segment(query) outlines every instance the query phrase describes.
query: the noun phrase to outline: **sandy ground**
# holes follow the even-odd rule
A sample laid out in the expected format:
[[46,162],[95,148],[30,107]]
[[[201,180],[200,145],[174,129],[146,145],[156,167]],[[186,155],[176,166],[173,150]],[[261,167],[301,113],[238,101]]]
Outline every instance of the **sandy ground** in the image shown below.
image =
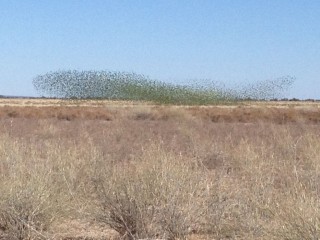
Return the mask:
[[[50,106],[71,106],[94,107],[127,107],[144,106],[142,105],[151,106],[160,106],[149,102],[125,101],[101,100],[71,100],[51,99],[23,98],[19,99],[11,98],[0,98],[0,106],[18,106],[22,107],[27,106],[41,107]],[[253,107],[271,107],[286,108],[290,107],[303,108],[320,108],[320,101],[257,101],[245,102],[247,101],[235,104],[225,105],[215,105],[199,106],[205,108],[215,107],[228,108],[232,108],[236,107],[240,105],[252,108]],[[187,108],[191,106],[177,106],[169,105],[172,107]]]

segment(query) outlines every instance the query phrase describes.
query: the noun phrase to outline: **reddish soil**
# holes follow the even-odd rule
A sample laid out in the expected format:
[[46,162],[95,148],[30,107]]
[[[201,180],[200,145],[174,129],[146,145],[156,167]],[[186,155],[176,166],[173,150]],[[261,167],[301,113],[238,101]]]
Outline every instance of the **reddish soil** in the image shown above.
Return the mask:
[[186,115],[215,122],[241,123],[264,122],[270,122],[282,124],[295,122],[314,123],[312,124],[320,123],[320,102],[243,102],[231,105],[201,106],[169,106],[153,105],[149,103],[142,103],[111,101],[67,101],[44,99],[0,99],[0,118],[50,119],[55,119],[71,121],[76,119],[113,121],[119,119],[127,118],[131,120],[166,120],[177,117],[180,114]]

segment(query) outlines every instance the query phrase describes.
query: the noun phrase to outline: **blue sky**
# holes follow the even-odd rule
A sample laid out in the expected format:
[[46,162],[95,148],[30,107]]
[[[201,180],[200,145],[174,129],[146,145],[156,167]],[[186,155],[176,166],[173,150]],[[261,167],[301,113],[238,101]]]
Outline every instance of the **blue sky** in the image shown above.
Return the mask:
[[320,98],[320,1],[316,0],[201,0],[48,0],[0,0],[0,95],[22,95],[37,96],[32,84],[32,79],[36,76],[50,71],[74,69],[79,70],[104,70],[127,71],[145,74],[151,78],[174,83],[191,83],[205,78],[230,86],[277,78],[288,75],[297,78],[287,97],[310,98]]

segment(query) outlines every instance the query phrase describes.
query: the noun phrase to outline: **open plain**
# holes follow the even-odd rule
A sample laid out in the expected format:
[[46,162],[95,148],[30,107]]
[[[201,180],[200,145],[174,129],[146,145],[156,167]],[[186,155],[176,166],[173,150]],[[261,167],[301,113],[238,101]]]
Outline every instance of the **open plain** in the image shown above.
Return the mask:
[[320,102],[297,101],[293,102],[272,101],[230,103],[226,105],[196,106],[157,105],[146,102],[134,102],[44,99],[16,99],[2,98],[0,105],[0,239],[157,239],[320,239]]

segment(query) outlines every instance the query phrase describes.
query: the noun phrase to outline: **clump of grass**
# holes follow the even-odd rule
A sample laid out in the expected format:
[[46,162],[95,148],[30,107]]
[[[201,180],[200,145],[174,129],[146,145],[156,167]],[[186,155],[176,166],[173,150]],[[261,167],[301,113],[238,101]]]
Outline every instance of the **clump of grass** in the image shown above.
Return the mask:
[[31,149],[26,148],[17,143],[10,141],[7,135],[0,137],[0,190],[0,229],[8,239],[48,239],[48,235],[45,232],[54,220],[62,214],[60,207],[61,201],[57,192],[60,188],[54,180],[56,179],[50,169],[46,169],[46,162],[42,162],[32,158],[32,152],[27,152],[30,157],[24,156],[23,152]]
[[132,163],[117,165],[103,169],[94,183],[96,191],[98,207],[97,218],[106,223],[121,234],[126,239],[152,238],[171,239],[184,239],[193,232],[202,231],[205,229],[203,225],[207,220],[214,222],[216,228],[221,227],[220,216],[225,206],[219,197],[216,184],[210,181],[208,176],[200,164],[189,159],[178,159],[172,155],[164,152],[161,148],[154,146],[148,150],[145,150],[141,158]]
[[[88,179],[79,181],[86,176],[83,164],[89,164],[90,160],[79,161],[79,151],[69,146],[67,149],[55,142],[47,142],[35,144],[29,144],[19,138],[19,141],[4,133],[0,138],[0,238],[16,240],[51,239],[55,239],[55,233],[51,232],[52,226],[58,222],[78,216],[83,203],[82,198],[77,194]],[[85,156],[89,153],[82,153],[82,159],[86,159]]]
[[1,186],[0,215],[0,228],[9,239],[46,239],[49,237],[45,232],[54,220],[56,216],[60,211],[52,199],[54,197],[50,188],[52,187],[44,183],[40,184],[44,179],[31,179],[27,183],[9,182],[2,182],[11,188],[7,189]]

